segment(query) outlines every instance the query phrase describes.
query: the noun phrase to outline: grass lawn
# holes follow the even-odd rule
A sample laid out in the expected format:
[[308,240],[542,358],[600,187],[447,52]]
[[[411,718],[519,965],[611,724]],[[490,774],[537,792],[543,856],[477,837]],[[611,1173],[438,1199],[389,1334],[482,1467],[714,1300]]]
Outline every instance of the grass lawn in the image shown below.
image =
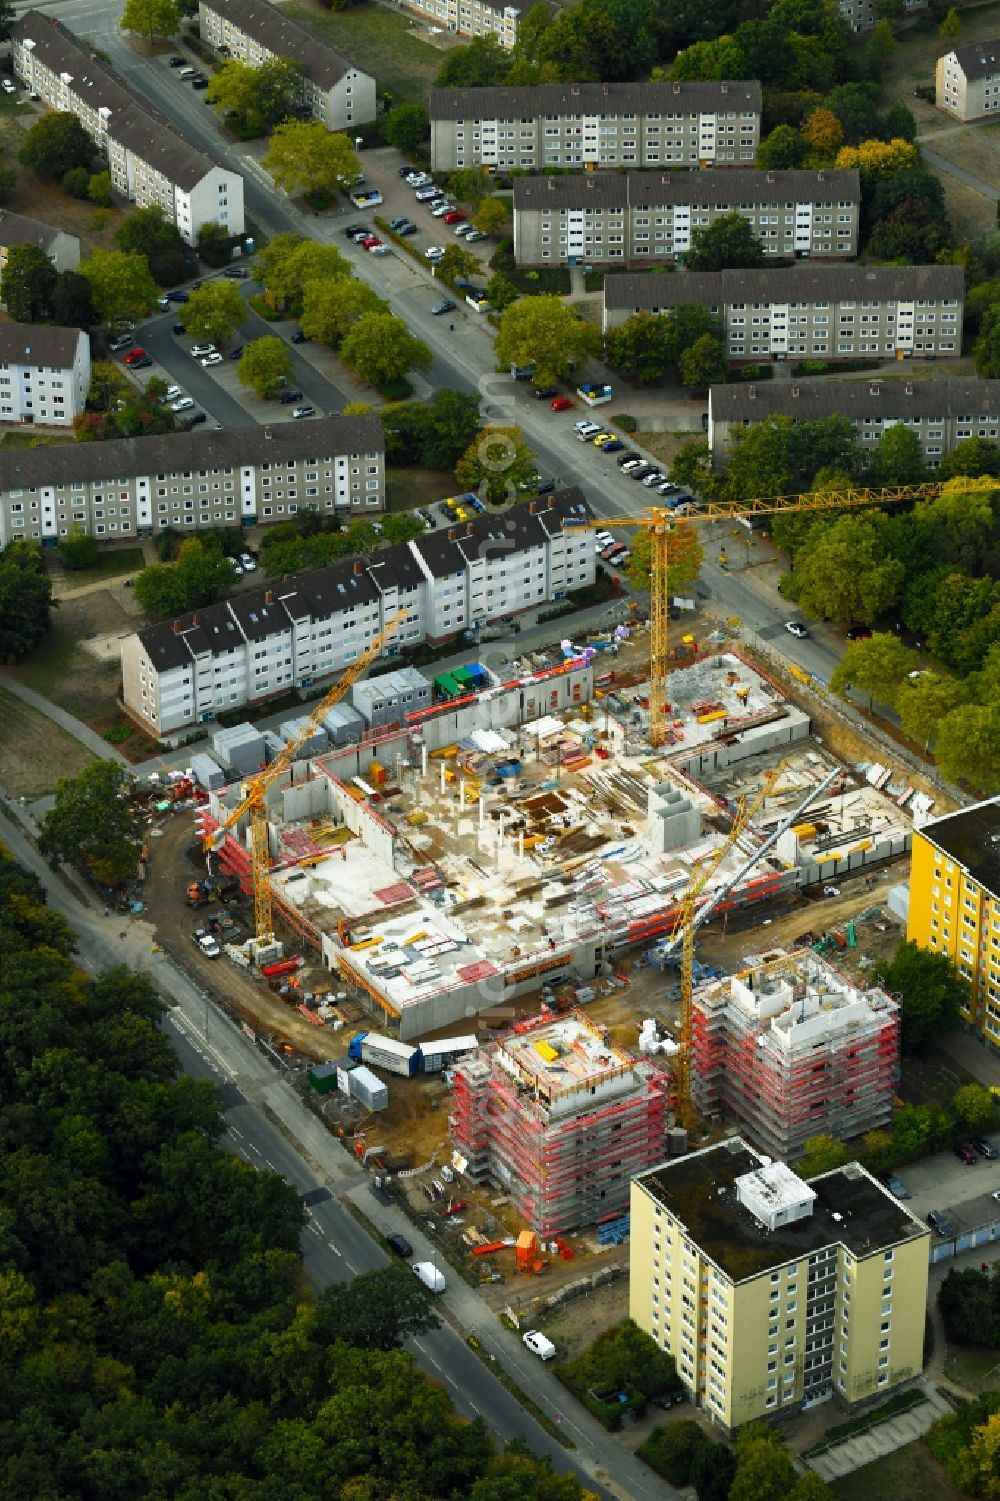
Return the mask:
[[[945,1376],[970,1391],[978,1392],[984,1389],[988,1377],[992,1373],[995,1378],[1000,1361],[1000,1350],[989,1350],[967,1349],[956,1346],[950,1346],[945,1366]],[[995,1380],[991,1380],[991,1385],[996,1385]]]
[[72,434],[47,435],[34,432],[29,428],[19,429],[4,433],[0,439],[0,446],[10,449],[29,449],[44,446],[75,441]]
[[459,488],[451,471],[436,471],[418,468],[389,468],[386,473],[387,510],[400,511],[428,505],[456,493]]
[[142,549],[138,547],[130,547],[101,554],[92,568],[65,571],[65,587],[69,590],[140,570],[145,566]]
[[961,1501],[960,1493],[952,1486],[944,1470],[921,1441],[917,1441],[830,1483],[836,1501],[899,1501],[906,1497],[918,1498],[922,1501]]
[[900,1096],[909,1103],[920,1104],[933,1102],[943,1107],[949,1106],[956,1089],[972,1079],[950,1056],[936,1055],[932,1048],[928,1053],[919,1057],[903,1057],[901,1064]]
[[5,691],[0,690],[0,708],[5,728],[0,741],[0,783],[16,797],[37,798],[53,792],[59,776],[77,776],[93,759],[91,752],[78,741],[42,714]]
[[378,80],[379,93],[391,95],[393,104],[408,102],[426,103],[427,93],[442,64],[442,53],[423,40],[419,23],[406,16],[372,4],[359,4],[336,14],[324,11],[313,0],[310,4],[282,7],[292,17],[345,55]]
[[[658,431],[640,431],[635,436],[635,441],[651,454],[662,464],[670,465],[681,447],[687,442],[700,435],[688,432]],[[627,410],[627,395],[624,399],[624,406]],[[625,441],[629,441],[629,435],[625,434]]]

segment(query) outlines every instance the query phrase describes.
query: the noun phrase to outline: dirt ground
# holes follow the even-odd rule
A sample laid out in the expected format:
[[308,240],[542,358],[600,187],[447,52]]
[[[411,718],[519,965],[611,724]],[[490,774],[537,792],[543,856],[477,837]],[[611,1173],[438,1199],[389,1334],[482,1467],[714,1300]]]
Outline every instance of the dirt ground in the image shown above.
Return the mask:
[[60,776],[76,776],[94,759],[86,748],[40,713],[5,691],[0,690],[0,715],[4,728],[0,741],[0,783],[14,796],[33,800],[53,792]]

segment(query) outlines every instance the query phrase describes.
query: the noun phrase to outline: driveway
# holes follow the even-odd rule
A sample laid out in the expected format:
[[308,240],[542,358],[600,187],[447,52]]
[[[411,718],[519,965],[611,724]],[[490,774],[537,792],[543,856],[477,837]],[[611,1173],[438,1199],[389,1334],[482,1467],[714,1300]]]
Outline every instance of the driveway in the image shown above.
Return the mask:
[[961,1227],[980,1225],[1000,1216],[1000,1206],[990,1196],[994,1190],[1000,1190],[1000,1159],[990,1160],[979,1158],[974,1166],[966,1166],[950,1152],[944,1152],[899,1169],[898,1175],[912,1195],[905,1206],[922,1221],[931,1209],[939,1210],[955,1220]]

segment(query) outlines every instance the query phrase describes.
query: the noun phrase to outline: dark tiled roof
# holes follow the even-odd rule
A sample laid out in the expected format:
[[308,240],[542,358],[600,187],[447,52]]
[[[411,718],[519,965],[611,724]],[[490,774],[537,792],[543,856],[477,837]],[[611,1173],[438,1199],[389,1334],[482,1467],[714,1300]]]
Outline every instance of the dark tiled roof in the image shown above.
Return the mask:
[[67,369],[72,366],[81,336],[80,329],[48,325],[4,322],[0,326],[0,362],[22,365],[46,365]]
[[737,302],[824,302],[850,300],[962,299],[964,292],[964,272],[959,266],[883,266],[801,263],[793,267],[732,270],[715,273],[680,272],[661,274],[646,272],[608,275],[604,285],[605,307],[631,310],[669,307],[682,303],[700,302],[710,307]]
[[7,248],[22,244],[33,244],[48,252],[53,242],[62,231],[54,226],[35,219],[17,214],[5,209],[0,209],[0,246]]
[[0,493],[10,488],[114,479],[123,476],[225,467],[312,457],[329,457],[358,452],[383,452],[384,442],[380,420],[373,414],[319,418],[308,423],[278,422],[272,427],[249,426],[241,428],[147,436],[96,443],[58,445],[38,449],[0,451]]
[[920,832],[960,866],[995,897],[1000,897],[1000,798],[992,798],[958,812],[929,821]]
[[314,620],[335,616],[349,606],[373,604],[378,600],[379,594],[368,574],[365,560],[342,559],[322,568],[291,576],[281,584],[278,591],[289,608],[303,601]]
[[468,88],[443,88],[431,89],[429,111],[431,120],[520,118],[528,116],[584,114],[594,116],[628,113],[695,114],[728,111],[761,113],[761,85],[755,81],[734,82],[653,82],[554,84]]
[[713,420],[727,422],[760,421],[777,414],[808,420],[842,414],[852,419],[948,418],[963,415],[1000,414],[1000,380],[936,379],[929,381],[886,380],[830,380],[713,386],[710,395]]
[[598,172],[515,178],[514,185],[514,207],[519,212],[567,208],[619,208],[644,205],[710,205],[737,210],[743,204],[860,202],[859,175],[857,169],[812,171],[796,170],[770,172],[743,168],[725,169],[644,171],[631,173]]
[[591,519],[593,514],[581,490],[574,485],[559,490],[539,501],[537,514],[539,522],[547,536],[552,537],[559,533],[565,520]]
[[371,555],[368,561],[369,572],[376,587],[382,593],[394,588],[406,592],[420,587],[424,581],[424,574],[409,548],[401,547],[384,550]]
[[952,49],[954,55],[967,80],[976,80],[990,76],[1000,70],[1000,38],[986,41],[969,43]]
[[301,64],[306,77],[323,89],[330,89],[354,67],[352,63],[267,0],[201,0],[201,8],[212,12],[227,20],[274,55],[288,57]]
[[33,53],[52,72],[72,76],[72,90],[95,108],[108,110],[108,134],[184,191],[192,188],[218,163],[195,146],[144,97],[138,94],[92,51],[91,46],[53,18],[32,9],[15,22],[11,30],[12,40],[34,42]]

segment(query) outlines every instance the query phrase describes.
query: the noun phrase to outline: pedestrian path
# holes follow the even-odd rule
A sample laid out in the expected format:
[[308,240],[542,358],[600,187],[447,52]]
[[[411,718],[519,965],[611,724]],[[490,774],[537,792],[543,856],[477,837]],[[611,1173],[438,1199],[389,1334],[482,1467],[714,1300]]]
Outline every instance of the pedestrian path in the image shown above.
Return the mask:
[[0,687],[36,710],[87,747],[98,758],[128,765],[127,759],[120,751],[75,717],[52,703],[46,698],[6,674],[0,674]]
[[948,1402],[933,1389],[927,1389],[925,1401],[863,1432],[852,1436],[806,1462],[821,1478],[829,1482],[852,1472],[873,1461],[891,1453],[922,1437],[939,1417],[953,1410]]

